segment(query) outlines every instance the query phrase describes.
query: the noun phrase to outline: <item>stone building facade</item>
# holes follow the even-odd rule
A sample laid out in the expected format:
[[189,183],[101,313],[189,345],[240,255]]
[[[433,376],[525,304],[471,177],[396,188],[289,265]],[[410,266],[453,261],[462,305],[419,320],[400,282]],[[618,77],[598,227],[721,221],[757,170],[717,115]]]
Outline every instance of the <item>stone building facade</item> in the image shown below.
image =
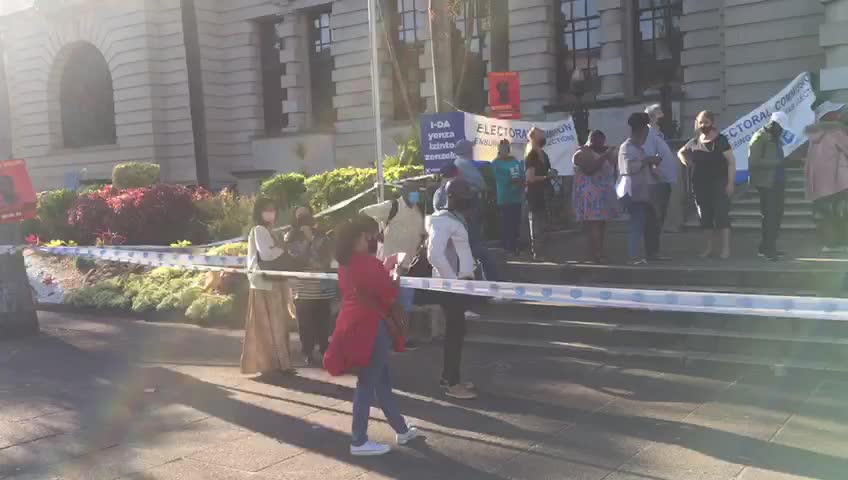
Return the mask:
[[[368,165],[374,162],[375,124],[372,106],[367,0],[44,0],[0,20],[5,72],[0,81],[0,156],[5,143],[13,156],[26,159],[38,189],[62,186],[68,173],[81,172],[89,179],[107,178],[114,163],[134,160],[159,162],[166,180],[220,186],[275,171],[313,173],[345,165]],[[583,106],[589,109],[589,126],[605,130],[613,142],[623,139],[625,114],[661,100],[686,136],[697,111],[711,108],[725,125],[771,96],[803,70],[813,73],[823,97],[848,101],[848,0],[469,0],[454,8],[450,72],[457,94],[450,96],[458,108],[485,114],[487,71],[514,70],[520,73],[523,117],[555,120]],[[432,54],[427,0],[381,0],[380,45],[384,151],[393,153],[397,140],[409,135],[418,113],[434,109]]]

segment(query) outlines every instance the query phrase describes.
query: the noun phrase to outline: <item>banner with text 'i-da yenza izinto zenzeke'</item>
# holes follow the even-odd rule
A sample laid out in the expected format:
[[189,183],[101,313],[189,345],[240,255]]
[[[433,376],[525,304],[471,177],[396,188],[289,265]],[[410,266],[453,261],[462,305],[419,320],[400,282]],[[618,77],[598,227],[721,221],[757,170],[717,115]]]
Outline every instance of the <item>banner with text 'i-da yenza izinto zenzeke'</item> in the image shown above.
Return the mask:
[[533,122],[518,120],[497,119],[463,112],[452,112],[448,113],[420,115],[420,131],[425,170],[432,172],[438,171],[444,164],[455,159],[454,149],[457,142],[462,139],[466,139],[474,145],[473,160],[480,162],[490,162],[497,157],[498,143],[505,138],[511,142],[513,155],[517,158],[522,158],[528,140],[527,135],[531,128],[536,127],[545,130],[547,134],[547,142],[545,150],[551,161],[551,166],[564,176],[573,175],[572,157],[578,147],[577,137],[572,117],[556,122]]

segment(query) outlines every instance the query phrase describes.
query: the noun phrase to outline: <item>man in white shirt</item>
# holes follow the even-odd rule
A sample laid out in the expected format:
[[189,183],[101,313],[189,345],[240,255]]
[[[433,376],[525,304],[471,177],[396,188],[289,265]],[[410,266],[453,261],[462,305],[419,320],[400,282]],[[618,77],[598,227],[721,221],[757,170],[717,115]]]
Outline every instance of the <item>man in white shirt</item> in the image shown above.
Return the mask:
[[[646,108],[645,112],[650,116],[649,135],[643,147],[647,156],[659,156],[662,160],[657,168],[660,174],[660,182],[657,187],[658,201],[658,210],[654,220],[648,222],[645,226],[644,239],[648,261],[666,261],[670,259],[660,255],[660,240],[672,199],[675,203],[680,203],[672,194],[676,187],[680,173],[680,166],[679,161],[666,142],[660,127],[660,122],[665,116],[660,104],[655,104]],[[673,226],[679,227],[680,220],[673,219]],[[675,204],[671,209],[678,208]]]

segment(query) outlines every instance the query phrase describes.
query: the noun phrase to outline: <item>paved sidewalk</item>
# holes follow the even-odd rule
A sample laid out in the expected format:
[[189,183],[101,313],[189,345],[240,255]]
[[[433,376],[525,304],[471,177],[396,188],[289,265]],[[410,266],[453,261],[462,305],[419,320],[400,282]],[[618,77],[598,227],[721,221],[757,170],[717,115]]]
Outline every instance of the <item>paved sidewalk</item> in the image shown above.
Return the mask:
[[[438,345],[394,357],[393,372],[402,410],[427,436],[382,458],[354,459],[347,453],[353,378],[334,379],[319,370],[302,370],[299,377],[278,385],[262,384],[239,376],[237,366],[241,345],[241,332],[41,313],[43,335],[34,339],[0,342],[0,479],[170,479],[257,480],[439,479],[721,480],[845,479],[848,466],[848,384],[813,378],[777,378],[674,370],[674,365],[603,365],[533,351],[469,348],[465,357],[466,375],[478,384],[482,398],[472,402],[452,402],[443,397],[436,383],[441,358]],[[375,409],[371,433],[376,440],[390,441],[392,433]]]

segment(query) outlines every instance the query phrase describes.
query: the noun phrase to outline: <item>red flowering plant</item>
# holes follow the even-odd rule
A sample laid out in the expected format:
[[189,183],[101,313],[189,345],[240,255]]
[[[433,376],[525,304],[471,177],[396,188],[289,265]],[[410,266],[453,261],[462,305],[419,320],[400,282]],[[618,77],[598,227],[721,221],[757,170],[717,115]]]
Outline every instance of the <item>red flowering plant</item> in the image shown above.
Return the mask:
[[107,186],[98,191],[80,196],[69,214],[69,224],[77,228],[80,238],[87,243],[92,243],[107,233],[113,243],[115,236],[125,238],[125,243],[131,245],[169,245],[175,241],[189,240],[195,243],[203,243],[206,239],[206,233],[196,220],[197,212],[194,203],[195,199],[209,194],[204,190],[191,188],[181,185],[157,184],[152,186],[122,190]]

